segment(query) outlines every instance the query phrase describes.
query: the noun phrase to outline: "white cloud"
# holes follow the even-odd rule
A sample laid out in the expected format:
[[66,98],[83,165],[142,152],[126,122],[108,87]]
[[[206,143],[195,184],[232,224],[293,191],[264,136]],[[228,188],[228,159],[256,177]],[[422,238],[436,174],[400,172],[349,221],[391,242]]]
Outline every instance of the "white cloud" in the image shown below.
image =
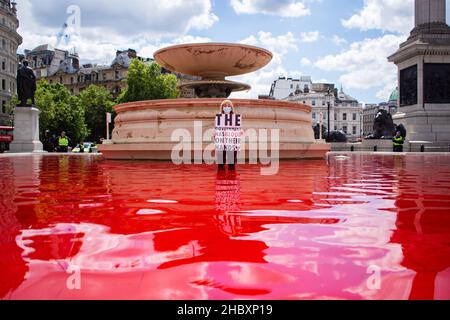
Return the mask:
[[331,40],[332,40],[335,45],[340,46],[346,44],[347,44],[347,40],[336,35],[334,35]]
[[310,66],[312,64],[311,60],[305,57],[304,57],[300,60],[300,64],[303,66]]
[[300,35],[300,41],[303,42],[307,43],[316,42],[319,38],[320,34],[319,31],[313,31],[309,32],[302,32]]
[[315,62],[315,66],[326,71],[339,71],[343,72],[338,81],[343,84],[345,88],[356,89],[374,89],[381,88],[377,93],[377,97],[381,99],[387,99],[386,93],[391,91],[395,88],[397,79],[397,70],[395,65],[387,61],[387,57],[392,54],[397,50],[400,43],[405,40],[405,36],[401,35],[386,35],[381,37],[372,39],[368,39],[358,42],[352,43],[348,49],[336,55],[330,55],[320,58]]
[[[240,41],[240,43],[258,46],[269,50],[273,53],[274,57],[270,64],[261,70],[256,72],[233,78],[232,80],[243,82],[251,85],[253,89],[248,92],[243,92],[233,93],[231,97],[238,98],[256,98],[261,94],[269,94],[270,87],[273,81],[280,76],[289,74],[282,65],[284,56],[290,52],[298,50],[298,46],[299,40],[294,36],[292,32],[276,36],[273,35],[269,32],[260,31],[257,35],[253,35]],[[302,74],[298,71],[290,71],[291,76],[292,75]]]
[[231,0],[230,3],[234,10],[238,14],[259,14],[274,15],[284,17],[297,17],[306,16],[311,14],[310,9],[305,6],[305,0]]
[[284,35],[274,36],[269,32],[260,31],[256,36],[252,35],[245,39],[239,41],[239,43],[257,46],[260,46],[271,51],[274,56],[273,60],[280,64],[282,63],[281,58],[289,52],[298,50],[298,40],[292,32],[288,32]]
[[342,20],[342,24],[347,28],[356,28],[365,31],[372,29],[376,29],[389,32],[395,32],[405,34],[409,32],[413,27],[413,11],[414,5],[413,0],[364,0],[364,7],[357,13],[352,16],[347,20]]
[[210,0],[198,0],[184,1],[178,0],[162,2],[157,0],[136,0],[130,5],[121,0],[60,0],[56,2],[51,0],[21,0],[18,5],[18,12],[20,23],[19,33],[23,36],[24,42],[18,50],[32,49],[38,45],[48,43],[56,46],[58,32],[69,16],[66,12],[68,6],[72,4],[79,6],[81,11],[81,32],[80,36],[73,37],[67,46],[61,44],[60,49],[76,48],[83,62],[111,63],[117,49],[135,48],[141,56],[146,56],[154,52],[151,48],[161,46],[167,43],[172,44],[183,42],[192,42],[209,41],[209,39],[189,37],[188,33],[193,30],[203,29],[211,27],[219,19],[212,13],[212,5]]

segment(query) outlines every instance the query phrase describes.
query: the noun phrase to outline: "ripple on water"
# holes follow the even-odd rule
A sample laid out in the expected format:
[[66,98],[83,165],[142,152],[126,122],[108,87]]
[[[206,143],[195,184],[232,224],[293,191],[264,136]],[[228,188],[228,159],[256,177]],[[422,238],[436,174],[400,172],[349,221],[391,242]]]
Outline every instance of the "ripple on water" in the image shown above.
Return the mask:
[[[450,156],[372,156],[353,154],[342,157],[331,157],[327,160],[297,161],[281,161],[279,174],[272,176],[261,176],[259,166],[239,166],[237,174],[217,173],[214,166],[177,166],[161,162],[100,161],[79,157],[32,157],[0,158],[0,292],[2,299],[76,299],[81,298],[122,299],[281,299],[286,298],[385,299],[449,299],[450,263]],[[369,290],[366,285],[371,268],[375,267],[382,269],[381,290]],[[83,289],[79,291],[65,289],[67,276],[80,269]]]

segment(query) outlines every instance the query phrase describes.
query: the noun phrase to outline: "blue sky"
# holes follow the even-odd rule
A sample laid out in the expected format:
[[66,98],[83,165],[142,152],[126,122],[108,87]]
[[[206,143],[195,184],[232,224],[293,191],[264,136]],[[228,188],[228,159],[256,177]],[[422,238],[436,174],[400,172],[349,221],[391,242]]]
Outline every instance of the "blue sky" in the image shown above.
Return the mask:
[[[311,75],[315,81],[327,81],[342,85],[347,93],[366,103],[386,101],[396,82],[396,68],[385,60],[388,54],[394,53],[399,44],[406,38],[413,24],[413,0],[193,0],[164,2],[153,0],[131,0],[127,2],[116,0],[18,0],[19,17],[21,24],[19,31],[25,39],[19,50],[30,49],[42,43],[56,44],[56,35],[69,16],[66,11],[71,4],[80,7],[80,32],[75,31],[71,43],[60,45],[65,49],[75,48],[83,61],[104,64],[112,62],[116,49],[135,48],[141,56],[152,56],[153,52],[163,46],[187,42],[205,42],[209,41],[238,42],[262,46],[274,52],[275,56],[271,64],[261,71],[233,79],[249,83],[254,88],[249,92],[239,93],[236,97],[255,97],[269,92],[271,82],[279,76],[298,77],[302,75]],[[447,21],[450,16],[450,0],[447,0]]]

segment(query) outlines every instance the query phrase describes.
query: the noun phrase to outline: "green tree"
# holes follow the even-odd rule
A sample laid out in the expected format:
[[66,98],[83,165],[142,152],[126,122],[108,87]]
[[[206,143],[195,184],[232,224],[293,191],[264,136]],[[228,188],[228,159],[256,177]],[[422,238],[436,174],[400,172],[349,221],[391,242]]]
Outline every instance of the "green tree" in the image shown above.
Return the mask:
[[105,88],[92,85],[80,93],[79,97],[82,105],[85,111],[85,122],[90,133],[87,138],[88,141],[95,142],[99,142],[101,138],[105,138],[106,132],[106,113],[113,113],[114,102],[110,91]]
[[9,116],[9,118],[5,123],[6,126],[13,126],[13,119],[14,109],[19,103],[19,101],[17,95],[14,95],[6,106],[6,110],[5,111]]
[[63,130],[72,141],[74,145],[84,140],[89,133],[84,119],[85,111],[79,97],[71,95],[69,91],[61,84],[49,84],[46,80],[42,80],[38,83],[35,97],[37,107],[41,110],[40,121],[40,133],[42,138],[47,129],[52,134],[59,135]]
[[177,79],[175,75],[169,75],[161,74],[161,68],[157,63],[147,64],[137,59],[133,59],[129,67],[127,79],[127,87],[118,98],[118,103],[123,103],[137,101],[163,99],[173,99],[179,97],[179,92],[177,88]]

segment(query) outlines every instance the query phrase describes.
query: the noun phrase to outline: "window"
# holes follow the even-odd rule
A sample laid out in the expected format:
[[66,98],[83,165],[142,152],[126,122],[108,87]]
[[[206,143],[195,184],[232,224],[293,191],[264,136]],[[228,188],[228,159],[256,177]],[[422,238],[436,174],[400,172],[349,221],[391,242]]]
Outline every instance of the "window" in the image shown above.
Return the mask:
[[115,79],[119,79],[119,71],[115,71]]
[[291,84],[290,87],[290,89],[293,89],[293,84]]
[[6,62],[4,61],[2,61],[2,70],[6,70]]
[[2,79],[2,90],[6,90],[6,80],[4,79]]
[[343,126],[343,131],[346,135],[348,131],[348,127],[347,126]]
[[357,134],[357,127],[355,126],[353,126],[352,130],[352,134],[355,135]]
[[71,77],[71,84],[75,83],[74,82],[74,77]]
[[334,113],[334,120],[337,121],[338,120],[337,117],[337,113]]
[[328,119],[327,118],[327,114],[325,112],[323,118],[324,116],[324,120]]
[[355,113],[353,113],[353,121],[356,121],[357,119],[357,114]]
[[315,106],[316,104],[316,100],[312,100],[312,105]]
[[325,100],[322,100],[322,106],[325,106]]
[[335,125],[334,127],[334,131],[337,131],[337,126]]
[[312,113],[312,118],[315,119],[316,119],[316,113]]
[[347,119],[347,113],[343,113],[343,121],[346,121]]
[[6,102],[4,99],[2,102],[2,113],[6,113]]
[[63,78],[64,77],[60,76],[60,83],[63,84]]

